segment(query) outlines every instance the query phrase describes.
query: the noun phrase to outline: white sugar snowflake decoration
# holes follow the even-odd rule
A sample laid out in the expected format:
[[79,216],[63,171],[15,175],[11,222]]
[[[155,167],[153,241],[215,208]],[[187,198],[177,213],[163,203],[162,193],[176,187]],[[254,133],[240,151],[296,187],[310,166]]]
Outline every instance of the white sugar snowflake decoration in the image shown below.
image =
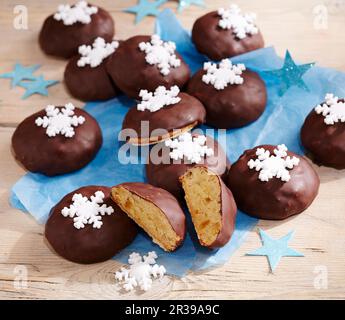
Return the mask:
[[151,112],[155,112],[161,109],[166,106],[176,104],[182,100],[177,96],[181,92],[177,86],[173,86],[170,90],[167,89],[163,86],[159,86],[153,93],[146,90],[141,90],[139,95],[143,101],[137,105],[137,110],[142,111],[148,110]]
[[172,140],[170,139],[165,141],[165,145],[173,150],[169,154],[171,159],[176,160],[181,160],[186,159],[192,163],[200,163],[204,157],[213,156],[214,152],[212,148],[207,147],[206,143],[207,139],[205,135],[200,135],[193,137],[191,133],[187,132],[181,135],[177,138]]
[[86,119],[82,116],[77,116],[74,112],[75,108],[72,103],[68,103],[62,108],[58,108],[53,105],[49,105],[45,108],[46,114],[43,118],[39,117],[35,120],[35,124],[40,127],[46,128],[46,134],[50,137],[54,137],[59,134],[63,135],[67,138],[72,138],[75,134],[74,128],[84,123]]
[[122,267],[119,272],[116,272],[115,279],[121,283],[126,291],[131,291],[138,287],[144,291],[148,291],[152,286],[153,281],[152,277],[155,279],[164,277],[166,270],[164,266],[156,264],[157,254],[153,250],[146,255],[142,257],[140,254],[133,252],[129,257],[128,262],[131,266],[128,268]]
[[90,200],[82,195],[78,193],[74,194],[72,199],[73,203],[68,207],[64,207],[61,212],[64,217],[68,217],[73,218],[75,228],[80,229],[84,228],[88,224],[92,224],[94,228],[100,229],[103,224],[102,220],[102,216],[106,215],[110,215],[115,212],[112,206],[107,207],[106,204],[103,204],[105,195],[102,191],[97,191],[94,195],[90,197]]
[[78,67],[83,67],[90,64],[90,67],[94,68],[100,65],[103,61],[105,59],[113,53],[119,46],[119,41],[113,41],[110,43],[106,43],[104,39],[100,37],[95,39],[92,45],[85,45],[79,46],[78,51],[81,56],[77,63]]
[[345,123],[345,103],[344,101],[340,101],[339,98],[330,93],[325,96],[325,101],[322,105],[318,105],[315,109],[316,114],[322,114],[325,118],[324,120],[325,124],[329,125],[333,125],[336,123],[340,122]]
[[78,22],[85,24],[89,24],[91,21],[91,15],[98,13],[98,8],[94,6],[89,6],[86,1],[78,1],[75,5],[71,6],[67,4],[58,6],[58,11],[53,15],[54,19],[58,21],[62,21],[66,26],[72,25]]
[[291,177],[289,171],[286,169],[292,169],[299,164],[300,160],[294,156],[293,157],[287,156],[287,148],[284,144],[276,146],[278,147],[274,149],[274,155],[271,155],[269,151],[259,147],[256,151],[256,155],[259,157],[254,161],[253,159],[249,160],[248,165],[250,169],[255,169],[256,171],[260,171],[259,176],[259,180],[266,182],[275,177],[285,182],[289,181]]
[[218,14],[221,18],[218,25],[223,29],[232,29],[233,33],[237,38],[242,39],[246,38],[248,34],[249,35],[253,35],[258,33],[258,29],[255,24],[256,19],[256,15],[254,13],[242,14],[241,9],[237,5],[233,4],[227,9],[221,8],[218,10]]
[[169,42],[165,42],[160,39],[159,35],[151,35],[151,42],[142,42],[138,45],[140,50],[146,53],[146,57],[145,58],[147,63],[151,65],[157,65],[158,69],[159,69],[161,74],[165,76],[169,74],[171,68],[178,68],[181,64],[181,60],[177,58],[175,53],[176,47],[175,43],[170,41]]
[[229,59],[223,59],[219,64],[208,62],[204,63],[204,70],[208,72],[202,76],[202,80],[204,83],[213,85],[216,90],[222,90],[226,88],[230,83],[230,85],[237,84],[235,85],[243,84],[244,80],[242,76],[241,77],[242,72],[246,70],[245,64],[241,64],[233,65]]

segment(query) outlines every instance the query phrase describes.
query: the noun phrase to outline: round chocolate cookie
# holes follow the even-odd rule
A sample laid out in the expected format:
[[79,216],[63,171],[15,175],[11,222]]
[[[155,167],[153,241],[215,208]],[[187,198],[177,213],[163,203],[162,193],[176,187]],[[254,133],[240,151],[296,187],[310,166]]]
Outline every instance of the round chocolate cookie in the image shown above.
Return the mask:
[[[16,129],[12,137],[12,147],[15,158],[29,171],[52,176],[68,173],[82,168],[90,162],[96,155],[102,144],[102,134],[99,126],[96,120],[84,110],[78,108],[74,108],[72,104],[68,104],[64,107],[58,107],[50,106],[28,117],[21,122]],[[74,114],[64,119],[62,115],[63,109]],[[60,126],[63,121],[68,121],[77,122],[69,126]],[[58,116],[49,117],[50,112],[56,112]],[[60,110],[59,114],[56,108]],[[54,109],[49,111],[49,108]]]
[[[70,261],[78,263],[86,264],[102,262],[112,258],[117,253],[127,246],[133,241],[137,234],[137,227],[117,205],[110,199],[110,188],[102,186],[87,186],[76,190],[68,194],[52,209],[48,220],[45,227],[45,236],[51,246],[57,254]],[[107,208],[107,213],[102,216],[99,212],[98,217],[101,217],[101,226],[90,223],[84,222],[83,226],[76,223],[72,217],[63,215],[64,210],[67,210],[72,204],[76,209],[78,215],[88,214],[85,210],[97,208],[97,204],[93,208],[90,200],[93,197],[100,197],[95,192],[103,192],[104,197],[99,205]],[[83,203],[79,205],[73,199],[75,194],[80,194],[89,200],[88,204]]]
[[[235,164],[230,168],[226,182],[233,194],[238,208],[249,215],[262,219],[281,220],[300,213],[308,208],[318,194],[319,186],[320,182],[317,174],[310,164],[303,158],[291,152],[287,151],[287,156],[292,158],[296,156],[298,164],[293,165],[293,169],[287,169],[289,176],[285,181],[275,176],[266,178],[264,177],[260,178],[264,173],[263,171],[267,169],[272,165],[273,169],[276,169],[276,164],[271,157],[264,165],[261,160],[262,169],[257,171],[258,168],[250,168],[248,162],[252,160],[257,160],[257,150],[260,148],[270,152],[271,156],[275,155],[274,150],[277,152],[278,147],[270,145],[262,145],[246,151],[241,156]],[[286,155],[281,158],[286,160]]]
[[241,75],[243,79],[243,84],[229,84],[222,90],[217,90],[212,84],[208,84],[203,81],[203,77],[208,71],[201,69],[193,76],[188,85],[187,92],[191,95],[195,97],[203,103],[206,109],[206,123],[217,128],[225,129],[242,127],[258,119],[264,111],[267,103],[267,96],[266,87],[264,82],[257,73],[246,69]]
[[[305,120],[301,130],[301,140],[303,145],[307,150],[307,154],[312,160],[318,164],[339,169],[345,169],[345,122],[336,122],[333,124],[325,124],[325,117],[321,114],[319,114],[313,109]],[[345,99],[341,99],[338,101],[344,103]],[[345,115],[345,104],[343,104],[344,112]]]
[[239,39],[234,32],[232,28],[228,29],[224,29],[219,26],[220,17],[217,11],[213,11],[197,19],[192,30],[192,39],[199,52],[205,55],[212,60],[219,60],[235,56],[264,47],[264,41],[260,32],[253,34],[248,34],[243,39]]
[[104,38],[108,43],[113,39],[115,31],[114,26],[114,22],[110,14],[102,8],[97,7],[97,13],[95,13],[90,16],[91,20],[89,23],[84,23],[77,21],[74,23],[66,25],[63,20],[57,20],[53,17],[58,13],[49,16],[45,20],[39,35],[39,43],[43,51],[47,54],[65,58],[69,58],[78,53],[78,46],[85,44],[92,44],[95,38],[100,37]]
[[[112,55],[107,64],[107,71],[111,76],[118,88],[130,97],[138,99],[140,90],[144,90],[145,89],[151,92],[155,91],[157,87],[162,86],[169,88],[176,85],[181,89],[186,84],[190,76],[190,72],[189,68],[180,55],[175,51],[176,58],[180,60],[180,65],[177,67],[170,67],[169,71],[166,75],[162,74],[162,71],[157,64],[149,64],[146,60],[146,53],[139,48],[139,44],[144,43],[150,43],[152,37],[148,36],[135,36],[123,42],[116,52]],[[158,54],[158,57],[165,57],[167,53],[160,47],[153,52]]]
[[[176,96],[181,100],[175,104],[167,105],[156,111],[152,112],[148,110],[140,111],[136,106],[131,108],[126,115],[122,126],[122,130],[131,129],[137,134],[135,136],[128,139],[130,143],[142,145],[156,143],[173,137],[190,130],[196,126],[205,122],[206,112],[204,106],[195,98],[185,93],[180,93]],[[143,126],[143,121],[148,121],[148,126],[147,130]]]
[[106,71],[105,65],[109,58],[106,58],[98,67],[92,67],[89,65],[80,68],[77,64],[80,58],[80,54],[76,56],[72,57],[66,67],[64,74],[64,80],[67,87],[72,96],[83,101],[108,100],[118,95],[119,91]]
[[146,168],[146,177],[148,182],[153,185],[167,190],[180,200],[182,200],[184,196],[183,190],[179,180],[180,177],[185,174],[188,169],[200,165],[208,168],[223,179],[226,177],[230,164],[224,151],[217,141],[207,136],[206,146],[213,149],[213,155],[207,156],[199,163],[193,163],[185,159],[181,160],[172,160],[169,154],[171,149],[162,143],[153,147],[150,152],[150,155],[147,161]]

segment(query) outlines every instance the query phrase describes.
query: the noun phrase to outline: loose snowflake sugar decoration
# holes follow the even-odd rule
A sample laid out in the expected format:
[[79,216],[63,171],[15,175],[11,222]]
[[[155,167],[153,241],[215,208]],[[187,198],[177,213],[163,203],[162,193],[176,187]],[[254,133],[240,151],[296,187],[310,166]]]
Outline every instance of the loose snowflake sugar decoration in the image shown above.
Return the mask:
[[255,24],[256,19],[256,15],[252,13],[244,14],[241,13],[241,9],[236,5],[232,5],[227,9],[221,8],[218,10],[218,14],[221,18],[218,25],[223,29],[232,29],[233,33],[237,38],[242,39],[246,38],[248,34],[249,35],[253,35],[258,33],[258,29]]
[[151,65],[157,65],[158,69],[159,69],[161,74],[165,76],[169,74],[171,68],[178,68],[181,64],[181,60],[177,58],[175,53],[176,47],[175,43],[170,41],[168,42],[163,42],[158,35],[151,35],[151,42],[142,42],[138,45],[140,50],[146,53],[146,62]]
[[172,140],[170,139],[165,142],[165,145],[173,149],[169,154],[171,159],[176,160],[181,160],[186,159],[192,163],[200,163],[204,157],[213,156],[214,152],[212,148],[208,148],[206,144],[207,139],[205,135],[200,135],[193,137],[191,133],[187,132],[181,135],[177,138]]
[[98,66],[102,63],[104,59],[111,55],[119,46],[119,41],[114,41],[110,43],[106,43],[104,39],[98,36],[93,43],[92,46],[88,45],[84,45],[80,46],[78,50],[81,57],[76,64],[81,67],[88,65],[93,68]]
[[246,70],[245,64],[241,64],[233,65],[229,59],[224,59],[218,65],[214,63],[208,62],[204,63],[204,70],[208,72],[202,76],[202,80],[204,83],[213,85],[216,90],[222,90],[226,88],[229,84],[232,85],[237,84],[235,85],[243,84],[244,80],[242,76],[241,77],[242,72]]
[[166,270],[164,266],[156,264],[157,254],[153,250],[146,255],[142,256],[134,251],[129,257],[128,262],[131,266],[128,268],[122,267],[119,272],[116,272],[115,279],[121,283],[126,291],[131,291],[137,287],[144,291],[148,291],[152,286],[153,280],[151,279],[163,278],[166,272]]
[[163,86],[159,86],[154,93],[150,92],[146,90],[141,90],[139,95],[143,101],[137,105],[137,110],[142,111],[148,110],[151,112],[155,112],[166,106],[176,104],[182,100],[177,95],[181,92],[177,86],[173,86],[169,91]]
[[46,128],[46,134],[50,137],[54,137],[59,134],[63,135],[67,138],[72,138],[75,134],[74,128],[84,123],[86,119],[82,116],[75,115],[74,111],[75,107],[72,103],[68,103],[62,108],[58,108],[53,105],[49,105],[45,108],[46,116],[36,118],[35,124],[40,127]]
[[289,181],[291,177],[289,171],[286,169],[292,169],[299,164],[300,160],[294,156],[293,157],[287,156],[287,148],[284,144],[276,146],[278,147],[274,149],[274,155],[271,155],[269,151],[259,147],[256,151],[256,155],[259,157],[254,161],[252,158],[248,163],[249,169],[256,169],[256,171],[260,171],[259,176],[259,180],[266,182],[275,177],[285,182]]
[[329,125],[333,125],[336,123],[340,122],[344,123],[345,121],[345,103],[344,101],[340,101],[339,98],[330,93],[325,96],[325,101],[322,105],[318,105],[315,109],[316,114],[322,114],[325,118],[324,120],[325,124]]
[[94,6],[89,6],[86,1],[78,1],[75,5],[71,6],[67,4],[65,5],[59,5],[58,10],[54,15],[54,19],[58,21],[62,21],[66,26],[72,25],[78,22],[85,24],[89,24],[91,21],[91,15],[98,13],[98,8]]
[[61,213],[64,217],[68,217],[73,218],[74,226],[76,229],[80,229],[84,228],[88,224],[92,224],[94,228],[100,229],[103,224],[102,220],[102,216],[106,215],[110,215],[115,212],[112,206],[107,207],[106,204],[103,204],[105,195],[102,191],[97,191],[94,195],[90,197],[90,200],[82,195],[78,193],[73,195],[72,199],[73,203],[68,207],[62,209]]

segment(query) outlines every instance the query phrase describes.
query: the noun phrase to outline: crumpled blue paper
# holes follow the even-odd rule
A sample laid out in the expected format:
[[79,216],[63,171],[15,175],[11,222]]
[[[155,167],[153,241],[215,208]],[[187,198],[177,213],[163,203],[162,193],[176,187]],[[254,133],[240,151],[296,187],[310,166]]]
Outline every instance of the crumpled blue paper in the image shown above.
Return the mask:
[[[275,52],[274,48],[265,48],[236,57],[231,60],[236,63],[245,63],[247,67],[260,73],[266,83],[268,91],[268,105],[263,115],[254,123],[246,127],[227,131],[218,135],[219,142],[227,152],[229,159],[233,162],[237,160],[244,150],[266,143],[275,144],[285,143],[289,149],[303,155],[303,150],[300,144],[299,132],[305,117],[315,105],[322,101],[328,91],[340,96],[345,96],[345,74],[331,69],[313,67],[303,78],[311,92],[305,92],[298,88],[292,88],[281,98],[278,94],[278,85],[275,79],[261,72],[282,67],[283,61]],[[13,206],[29,213],[41,223],[45,222],[52,207],[66,194],[82,186],[93,184],[111,186],[128,181],[145,181],[144,165],[140,164],[123,165],[119,161],[117,155],[121,144],[117,138],[125,115],[129,108],[134,105],[134,101],[123,96],[106,102],[98,103],[87,103],[85,109],[96,118],[102,129],[104,140],[103,146],[96,158],[84,168],[76,172],[58,177],[49,178],[39,174],[28,173],[17,182],[13,187],[10,201]],[[189,232],[183,246],[173,253],[166,253],[156,245],[143,233],[139,234],[133,243],[114,258],[122,262],[127,262],[128,256],[133,250],[145,255],[148,251],[155,250],[159,255],[158,263],[165,265],[169,274],[183,276],[189,270],[199,270],[225,263],[240,246],[247,234],[254,226],[259,221],[239,211],[236,221],[236,228],[230,242],[223,248],[211,251],[200,246],[195,239],[195,234],[189,220]],[[189,33],[185,31],[170,10],[165,10],[158,16],[156,30],[163,40],[176,41],[177,49],[194,72],[202,67],[207,58],[198,53],[191,41]],[[207,126],[201,128],[207,130]]]

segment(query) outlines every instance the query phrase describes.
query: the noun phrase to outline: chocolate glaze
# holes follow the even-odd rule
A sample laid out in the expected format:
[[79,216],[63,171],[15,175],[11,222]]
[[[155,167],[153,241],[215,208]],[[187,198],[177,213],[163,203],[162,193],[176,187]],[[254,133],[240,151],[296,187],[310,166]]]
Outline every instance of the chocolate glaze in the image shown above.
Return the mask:
[[96,155],[102,144],[102,134],[99,126],[96,120],[90,115],[82,109],[75,108],[75,115],[84,117],[87,120],[82,124],[74,128],[75,134],[71,139],[61,135],[50,137],[46,134],[46,129],[35,124],[35,120],[39,117],[43,117],[47,114],[44,109],[28,117],[21,122],[16,129],[12,137],[12,146],[15,158],[29,171],[40,173],[51,176],[68,173],[80,169],[89,163]]
[[[222,217],[222,227],[217,237],[213,243],[207,247],[211,249],[222,247],[229,242],[234,231],[237,212],[237,207],[232,193],[228,187],[224,183],[220,176],[216,175],[218,177],[219,185],[221,192],[221,211],[220,213]],[[199,240],[201,245],[205,245]],[[207,167],[206,170],[211,171]],[[180,180],[184,177],[182,176]]]
[[[137,234],[137,227],[117,205],[110,199],[110,188],[101,186],[87,186],[76,190],[68,194],[52,209],[48,220],[45,227],[45,236],[49,243],[57,254],[70,261],[85,264],[95,263],[105,261],[111,258],[117,253],[127,246],[133,241]],[[60,213],[64,207],[69,207],[72,203],[72,198],[75,193],[79,193],[89,198],[97,191],[101,191],[105,194],[104,205],[113,207],[115,212],[110,215],[101,216],[103,224],[100,229],[93,228],[93,226],[89,224],[82,229],[76,229],[73,224],[73,219],[69,217],[65,217]]]
[[205,166],[223,178],[226,177],[230,163],[222,147],[218,143],[217,141],[209,137],[207,137],[206,145],[214,150],[214,155],[212,156],[206,157],[204,162],[199,164],[192,164],[187,161],[178,162],[170,159],[169,154],[170,148],[169,148],[162,144],[160,146],[161,150],[158,154],[163,157],[164,163],[154,164],[150,156],[146,165],[146,177],[148,182],[153,185],[167,190],[180,200],[183,200],[183,192],[182,187],[179,181],[179,177],[183,175],[190,168],[200,165]]
[[115,31],[114,26],[114,22],[110,14],[103,9],[98,7],[98,13],[91,15],[91,21],[89,24],[85,24],[78,22],[69,26],[64,25],[63,21],[58,21],[54,19],[52,14],[46,18],[39,35],[39,43],[43,51],[47,54],[65,58],[69,58],[78,53],[78,47],[84,44],[91,45],[95,39],[95,38],[100,37],[104,38],[106,42],[111,42],[114,36]]
[[225,129],[241,127],[246,125],[258,119],[265,109],[267,101],[267,94],[265,84],[258,74],[249,70],[244,71],[242,75],[244,83],[240,85],[229,85],[223,90],[216,90],[212,84],[207,84],[202,81],[202,77],[207,72],[201,69],[193,76],[188,85],[187,92],[201,101],[205,106],[207,114],[206,119],[206,123],[217,128],[223,128]]
[[[328,125],[324,123],[324,116],[321,114],[317,114],[314,109],[313,109],[305,120],[301,130],[301,140],[303,145],[307,150],[312,160],[318,164],[340,169],[345,169],[345,123],[338,122],[333,125]],[[344,99],[340,100],[344,102]]]
[[170,72],[167,76],[163,76],[157,66],[148,64],[145,59],[145,52],[140,51],[139,47],[139,43],[144,42],[150,42],[151,38],[150,36],[135,36],[123,42],[109,60],[107,64],[107,70],[117,86],[119,88],[127,95],[133,98],[139,98],[139,93],[141,89],[145,89],[151,92],[155,91],[156,88],[161,85],[169,88],[175,85],[182,88],[190,78],[190,72],[189,68],[180,55],[176,51],[176,55],[181,61],[181,66],[177,68],[171,68]]
[[[153,130],[160,129],[164,129],[171,133],[175,129],[181,129],[193,123],[200,124],[205,123],[206,112],[204,106],[195,98],[185,93],[181,93],[178,95],[182,100],[177,104],[166,106],[155,112],[150,112],[149,110],[141,111],[137,110],[136,106],[132,107],[127,113],[123,122],[122,129],[131,129],[135,130],[139,138],[150,138]],[[141,132],[141,121],[149,121],[149,133]]]
[[[155,187],[149,184],[132,182],[133,183],[124,183],[119,185],[113,188],[122,187],[126,189],[131,193],[136,195],[141,198],[153,204],[161,210],[165,215],[176,235],[180,237],[180,242],[176,244],[176,248],[177,247],[182,244],[185,237],[186,231],[186,222],[185,215],[177,200],[172,194],[165,190],[160,188]],[[116,202],[116,199],[112,199]]]
[[262,145],[246,151],[242,155],[237,162],[233,164],[229,172],[226,182],[227,186],[231,189],[238,207],[241,210],[248,214],[261,219],[281,220],[300,213],[309,207],[317,195],[320,182],[317,174],[308,161],[294,153],[287,151],[289,157],[295,156],[300,159],[300,164],[289,171],[291,178],[288,182],[284,182],[277,178],[273,178],[266,182],[259,180],[259,173],[254,169],[250,169],[247,164],[250,159],[257,159],[256,152],[257,148],[263,148],[272,154],[276,146],[268,145]]
[[261,33],[260,32],[254,35],[247,35],[247,37],[243,39],[238,39],[233,33],[233,29],[225,30],[218,26],[220,18],[216,10],[201,17],[195,21],[192,31],[192,39],[199,52],[206,55],[212,60],[219,60],[235,56],[264,47],[264,41]]
[[107,100],[112,98],[118,95],[119,91],[106,71],[105,65],[109,57],[102,62],[99,66],[93,68],[88,65],[82,67],[78,67],[77,63],[81,55],[77,55],[72,57],[68,63],[65,70],[64,75],[65,84],[72,96],[76,98],[84,101]]

